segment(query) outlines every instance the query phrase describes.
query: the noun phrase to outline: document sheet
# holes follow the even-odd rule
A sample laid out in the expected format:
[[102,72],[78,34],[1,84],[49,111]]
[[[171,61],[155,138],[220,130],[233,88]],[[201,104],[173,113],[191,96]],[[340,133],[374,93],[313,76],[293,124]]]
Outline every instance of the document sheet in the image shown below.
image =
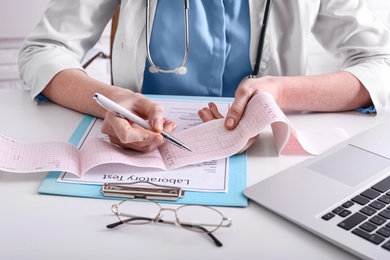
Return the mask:
[[[131,165],[119,163],[115,163],[101,164],[87,171],[89,173],[84,175],[80,178],[65,171],[59,176],[58,181],[63,182],[100,184],[106,182],[131,182],[141,180],[146,181],[150,181],[154,183],[180,187],[185,190],[215,192],[228,192],[229,161],[227,157],[222,159],[207,161],[181,167],[178,169],[172,169],[168,172],[164,169],[150,168],[146,159],[144,167],[139,167]],[[206,106],[208,102],[199,100],[178,100],[152,99],[157,103],[161,105],[164,109],[164,117],[171,119],[178,124],[177,132],[194,127],[202,123],[202,121],[197,114],[198,110]],[[100,132],[102,120],[93,120],[86,136],[82,140],[96,137],[100,139],[108,141],[108,137]],[[229,101],[221,102],[217,103],[221,110],[221,113],[226,114],[230,105]],[[138,151],[134,153],[140,154]],[[153,157],[152,153],[149,157]]]

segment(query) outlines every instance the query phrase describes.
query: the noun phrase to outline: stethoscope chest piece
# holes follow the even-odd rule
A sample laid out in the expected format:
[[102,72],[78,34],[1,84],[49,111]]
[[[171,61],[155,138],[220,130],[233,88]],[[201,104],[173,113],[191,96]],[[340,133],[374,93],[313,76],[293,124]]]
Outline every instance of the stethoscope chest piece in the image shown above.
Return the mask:
[[154,65],[151,65],[149,68],[149,72],[153,74],[160,73],[175,73],[181,75],[183,75],[187,73],[187,68],[183,66],[181,66],[171,70],[165,70],[161,69],[158,67]]

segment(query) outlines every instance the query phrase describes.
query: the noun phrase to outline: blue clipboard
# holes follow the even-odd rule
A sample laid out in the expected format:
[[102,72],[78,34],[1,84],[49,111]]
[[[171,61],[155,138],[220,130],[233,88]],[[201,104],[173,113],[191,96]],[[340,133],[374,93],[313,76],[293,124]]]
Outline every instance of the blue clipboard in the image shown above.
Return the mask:
[[[223,206],[246,207],[248,204],[248,199],[244,196],[243,191],[247,185],[247,158],[246,153],[242,153],[229,158],[229,177],[228,192],[207,192],[185,191],[184,197],[175,201],[160,201],[166,203],[191,204],[197,204],[213,206]],[[100,190],[102,185],[58,182],[57,180],[61,173],[62,172],[49,172],[47,176],[42,183],[38,191],[39,193],[44,194],[69,196],[90,198],[107,199],[117,199],[113,197],[104,197]],[[69,140],[73,145],[77,145],[83,136],[94,117],[87,115],[85,115]],[[156,96],[150,96],[148,97],[165,98],[174,98],[198,100],[203,99],[198,97],[188,97]],[[210,98],[204,100],[213,101]],[[222,99],[215,99],[215,101],[219,101]],[[124,198],[116,198],[122,200]]]

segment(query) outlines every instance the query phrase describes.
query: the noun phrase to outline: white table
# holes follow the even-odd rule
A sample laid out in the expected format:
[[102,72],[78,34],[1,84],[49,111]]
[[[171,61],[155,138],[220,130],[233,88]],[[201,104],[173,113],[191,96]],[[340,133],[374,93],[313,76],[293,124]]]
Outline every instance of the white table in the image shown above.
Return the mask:
[[[206,235],[188,231],[170,226],[154,224],[138,226],[125,226],[110,230],[104,226],[117,220],[110,210],[111,205],[118,201],[44,195],[37,194],[37,190],[47,173],[22,174],[0,172],[0,259],[7,259],[354,259],[355,257],[252,202],[245,208],[233,208],[223,207],[219,208],[224,215],[232,218],[233,226],[216,231],[215,235],[223,244],[222,248],[216,247]],[[0,133],[13,139],[24,142],[31,142],[49,140],[68,140],[81,119],[83,115],[51,103],[41,103],[37,105],[31,100],[27,91],[13,90],[0,90]],[[351,137],[385,119],[368,115],[362,115],[355,112],[326,114],[322,113],[287,113],[288,117],[296,129],[312,129],[342,127]],[[266,129],[258,143],[248,150],[248,184],[249,186],[309,157],[278,157],[274,148],[270,131]],[[170,208],[176,205],[163,205]]]

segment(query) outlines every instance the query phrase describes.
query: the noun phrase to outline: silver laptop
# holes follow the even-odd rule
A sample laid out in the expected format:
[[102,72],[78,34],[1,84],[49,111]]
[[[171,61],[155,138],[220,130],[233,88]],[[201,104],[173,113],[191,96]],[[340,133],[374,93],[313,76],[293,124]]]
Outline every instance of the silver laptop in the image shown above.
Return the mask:
[[390,125],[378,125],[338,145],[321,155],[308,159],[244,190],[244,194],[250,199],[321,237],[362,258],[383,259],[390,259]]

